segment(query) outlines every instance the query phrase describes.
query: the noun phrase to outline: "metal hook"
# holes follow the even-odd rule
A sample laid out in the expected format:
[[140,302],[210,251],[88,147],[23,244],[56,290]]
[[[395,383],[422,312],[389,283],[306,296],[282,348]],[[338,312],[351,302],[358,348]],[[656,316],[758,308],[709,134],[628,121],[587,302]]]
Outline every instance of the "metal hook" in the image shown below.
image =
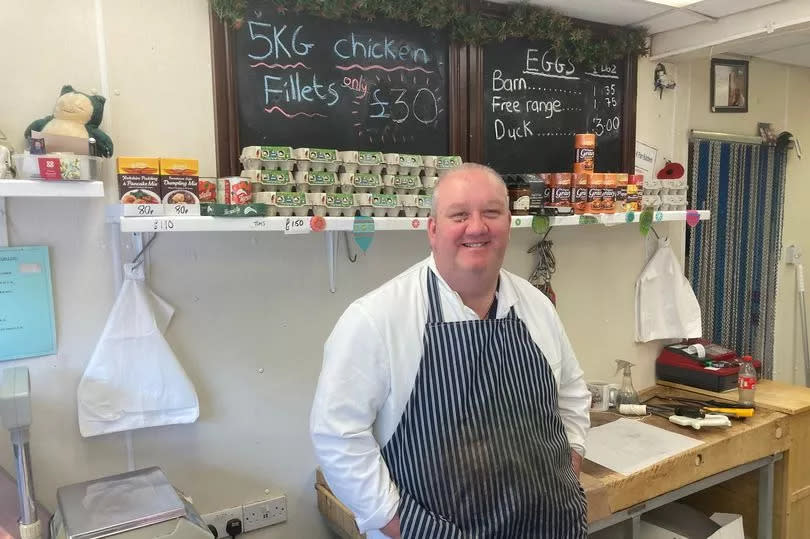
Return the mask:
[[652,225],[650,227],[650,231],[652,231],[656,238],[656,239],[660,239],[659,235]]
[[352,263],[355,263],[357,259],[357,255],[352,256],[351,254],[350,245],[348,234],[348,232],[344,231],[343,234],[344,239],[346,248],[346,252],[348,260]]
[[132,261],[133,268],[137,267],[142,264],[145,258],[141,258],[152,243],[157,237],[157,233],[154,233],[152,237],[151,237]]

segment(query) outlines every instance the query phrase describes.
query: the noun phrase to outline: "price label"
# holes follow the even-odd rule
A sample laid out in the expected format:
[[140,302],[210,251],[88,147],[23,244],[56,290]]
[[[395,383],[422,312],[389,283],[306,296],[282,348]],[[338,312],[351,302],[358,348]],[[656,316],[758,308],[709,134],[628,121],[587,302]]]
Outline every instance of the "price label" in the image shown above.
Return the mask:
[[153,205],[140,204],[142,205],[137,205],[136,211],[139,216],[150,216],[155,214],[155,209]]
[[171,219],[155,219],[153,223],[153,231],[172,231],[175,227],[175,222]]
[[187,205],[183,204],[177,204],[175,205],[174,206],[174,213],[177,215],[188,215],[189,213],[189,209]]
[[288,217],[285,218],[283,230],[285,234],[305,234],[310,233],[309,219],[304,217]]

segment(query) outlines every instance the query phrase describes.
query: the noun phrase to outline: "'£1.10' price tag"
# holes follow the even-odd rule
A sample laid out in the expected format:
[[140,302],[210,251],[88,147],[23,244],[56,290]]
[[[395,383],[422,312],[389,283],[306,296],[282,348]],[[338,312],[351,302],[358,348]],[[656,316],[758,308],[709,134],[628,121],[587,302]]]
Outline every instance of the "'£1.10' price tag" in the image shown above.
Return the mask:
[[308,217],[289,217],[285,218],[283,230],[285,234],[307,234],[311,231]]

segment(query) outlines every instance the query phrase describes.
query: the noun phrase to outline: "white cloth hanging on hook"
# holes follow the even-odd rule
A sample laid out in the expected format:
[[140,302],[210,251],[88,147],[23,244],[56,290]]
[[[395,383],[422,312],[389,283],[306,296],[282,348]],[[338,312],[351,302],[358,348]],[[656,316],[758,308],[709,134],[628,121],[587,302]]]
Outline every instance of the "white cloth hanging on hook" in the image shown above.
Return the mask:
[[79,425],[82,436],[87,437],[154,426],[196,422],[199,415],[199,404],[196,391],[163,335],[174,313],[173,307],[150,290],[144,281],[143,265],[125,264],[124,269],[125,279],[98,343],[79,384],[77,392]]
[[689,282],[685,276],[667,238],[660,238],[658,242],[658,249],[643,269],[636,283],[635,290],[636,324],[635,338],[637,342],[647,342],[659,339],[697,338],[702,336],[701,312],[699,304]]

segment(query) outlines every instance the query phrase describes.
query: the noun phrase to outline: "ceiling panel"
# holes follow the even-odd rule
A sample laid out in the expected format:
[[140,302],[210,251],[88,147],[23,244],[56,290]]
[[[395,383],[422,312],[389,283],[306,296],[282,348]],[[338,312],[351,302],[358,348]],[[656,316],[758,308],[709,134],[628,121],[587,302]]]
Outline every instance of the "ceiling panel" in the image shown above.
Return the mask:
[[783,0],[705,0],[689,6],[688,9],[713,17],[718,18],[740,12],[765,6],[782,1]]
[[810,42],[810,26],[805,24],[799,27],[770,34],[762,34],[755,37],[724,44],[723,48],[734,53],[751,56],[755,56],[765,54],[783,49],[787,49],[803,45]]
[[[529,3],[537,6],[550,8],[567,16],[602,23],[623,26],[633,24],[669,10],[669,7],[640,0],[530,0]],[[516,3],[508,0],[493,0],[498,3]]]
[[672,10],[656,16],[643,22],[642,25],[647,28],[649,33],[652,34],[683,27],[693,24],[706,21],[705,17],[686,10]]
[[810,43],[808,43],[800,46],[784,49],[764,54],[760,56],[761,58],[777,62],[801,66],[810,67]]

